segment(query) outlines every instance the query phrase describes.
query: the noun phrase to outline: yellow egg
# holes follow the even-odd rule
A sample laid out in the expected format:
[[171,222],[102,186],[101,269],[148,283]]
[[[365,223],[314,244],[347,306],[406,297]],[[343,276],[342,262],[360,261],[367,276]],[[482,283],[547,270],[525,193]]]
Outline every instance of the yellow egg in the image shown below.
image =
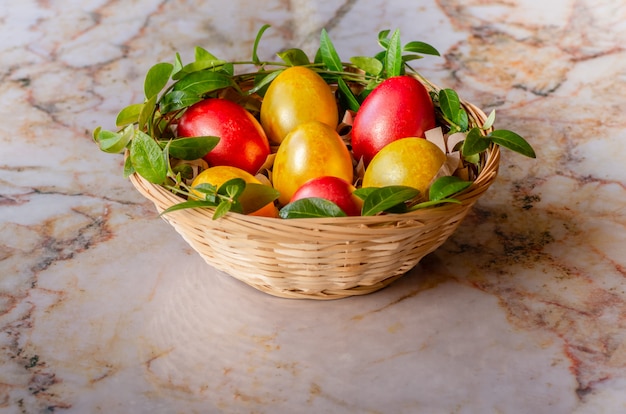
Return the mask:
[[353,179],[353,166],[351,156],[346,146],[334,128],[318,121],[311,121],[298,126],[285,137],[276,154],[272,171],[273,187],[280,192],[279,201],[282,205],[287,204],[297,189],[308,180],[323,176],[332,176],[342,178],[351,183]]
[[423,196],[427,191],[432,180],[446,160],[446,155],[437,145],[423,138],[410,137],[394,141],[386,145],[373,157],[364,174],[362,187],[381,187],[395,185],[402,185],[417,188]]
[[286,69],[274,79],[268,88],[263,99],[260,112],[260,122],[270,141],[277,144],[281,143],[285,136],[298,125],[313,120],[319,121],[335,129],[338,123],[338,107],[334,96],[328,84],[323,80],[321,76],[312,70],[301,66],[295,66]]
[[[192,188],[201,184],[211,184],[218,188],[227,181],[236,178],[241,178],[247,183],[261,184],[261,181],[246,171],[236,167],[230,166],[215,166],[204,170],[196,176],[192,183]],[[248,214],[253,216],[276,217],[279,215],[276,207],[272,202],[257,210]],[[203,195],[198,191],[192,189],[192,195],[200,199]]]

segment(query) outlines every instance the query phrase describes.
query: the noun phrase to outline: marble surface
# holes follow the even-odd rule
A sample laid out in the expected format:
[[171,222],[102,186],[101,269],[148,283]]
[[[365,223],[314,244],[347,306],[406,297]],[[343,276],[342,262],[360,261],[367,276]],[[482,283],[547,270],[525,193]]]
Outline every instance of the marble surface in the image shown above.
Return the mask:
[[[272,0],[264,1],[65,0],[49,1],[25,0],[0,6],[0,220],[0,413],[124,413],[296,413],[615,413],[626,412],[626,121],[624,117],[626,86],[626,5],[613,0],[535,0],[341,1]],[[532,161],[503,150],[500,176],[451,239],[390,287],[368,296],[325,302],[280,299],[263,294],[207,266],[121,175],[121,157],[101,153],[90,139],[94,127],[113,128],[117,110],[141,99],[144,73],[156,61],[171,61],[176,51],[188,62],[197,44],[226,59],[248,59],[256,30],[265,23],[271,24],[259,51],[267,59],[286,45],[313,51],[321,28],[326,27],[342,57],[375,53],[378,30],[400,28],[404,40],[425,40],[443,53],[418,62],[420,71],[436,83],[456,89],[462,97],[498,114],[498,127],[516,130],[537,149],[538,158]]]

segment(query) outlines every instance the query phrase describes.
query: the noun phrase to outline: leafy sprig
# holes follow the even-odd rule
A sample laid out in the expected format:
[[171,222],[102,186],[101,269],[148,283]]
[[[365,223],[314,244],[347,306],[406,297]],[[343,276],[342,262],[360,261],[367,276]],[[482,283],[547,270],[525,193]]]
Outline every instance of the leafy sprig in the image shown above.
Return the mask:
[[225,182],[219,187],[206,183],[195,186],[191,189],[192,193],[187,193],[189,200],[174,205],[163,211],[161,215],[182,209],[193,208],[215,208],[212,218],[217,219],[223,216],[229,211],[248,214],[256,211],[278,198],[278,191],[266,185],[255,183],[246,183],[242,178],[234,178]]
[[522,137],[513,131],[507,130],[492,130],[495,119],[495,110],[491,112],[483,125],[479,126],[471,126],[469,123],[469,118],[466,110],[463,106],[456,92],[451,89],[441,89],[435,97],[434,101],[438,106],[441,115],[448,125],[451,133],[458,132],[462,132],[466,133],[466,137],[463,143],[461,151],[462,155],[468,159],[472,156],[476,155],[488,149],[491,144],[496,144],[514,151],[528,157],[535,158],[536,156],[535,152],[531,145]]

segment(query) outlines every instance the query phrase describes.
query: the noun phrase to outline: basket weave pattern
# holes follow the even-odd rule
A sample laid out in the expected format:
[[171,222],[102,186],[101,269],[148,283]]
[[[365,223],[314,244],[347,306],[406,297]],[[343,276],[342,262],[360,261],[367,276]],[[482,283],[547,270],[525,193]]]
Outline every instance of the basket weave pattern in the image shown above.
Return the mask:
[[[426,255],[438,248],[457,228],[474,204],[497,177],[500,155],[499,147],[493,146],[488,149],[479,175],[470,187],[456,196],[461,204],[446,204],[402,214],[392,214],[369,217],[319,218],[313,219],[278,219],[230,213],[216,220],[212,219],[214,209],[183,209],[162,216],[203,258],[207,263],[257,289],[275,296],[290,298],[333,299],[371,293],[388,285],[412,268]],[[145,197],[153,202],[159,212],[185,200],[160,186],[151,183],[134,173],[130,179],[135,188]],[[470,104],[465,103],[468,114],[480,124],[486,119],[484,113]]]

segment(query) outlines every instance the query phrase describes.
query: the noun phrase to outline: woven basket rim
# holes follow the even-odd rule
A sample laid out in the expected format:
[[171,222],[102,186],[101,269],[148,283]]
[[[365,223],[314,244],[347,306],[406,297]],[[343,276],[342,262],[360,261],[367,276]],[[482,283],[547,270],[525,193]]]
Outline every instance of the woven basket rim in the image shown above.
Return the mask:
[[[462,204],[450,203],[444,203],[403,213],[388,213],[372,216],[356,216],[288,219],[247,215],[235,212],[229,212],[219,220],[229,217],[236,217],[240,220],[256,223],[265,223],[278,221],[293,223],[294,227],[325,224],[332,225],[355,225],[360,224],[373,225],[408,219],[419,219],[426,212],[438,211],[443,213],[455,210],[461,205],[466,205],[474,202],[492,183],[498,170],[500,159],[500,147],[493,144],[487,151],[487,158],[481,172],[468,188],[453,196]],[[165,198],[169,206],[186,201],[184,198],[171,192],[162,186],[151,183],[136,173],[132,173],[129,177],[134,186],[148,199],[152,201],[161,201]],[[191,208],[206,212],[207,216],[212,216],[216,207]],[[142,187],[152,189],[157,193],[141,190]],[[173,214],[178,212],[166,213]]]

